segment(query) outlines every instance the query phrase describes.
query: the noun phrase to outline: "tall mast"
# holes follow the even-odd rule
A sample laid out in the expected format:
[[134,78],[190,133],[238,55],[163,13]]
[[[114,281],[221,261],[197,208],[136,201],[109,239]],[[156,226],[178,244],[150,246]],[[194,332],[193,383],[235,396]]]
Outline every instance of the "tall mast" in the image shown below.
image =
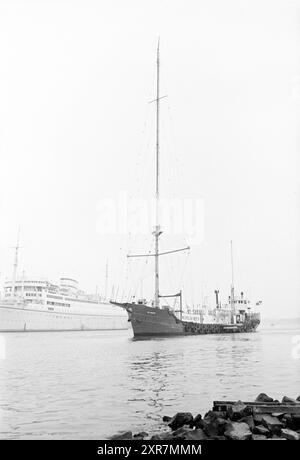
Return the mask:
[[234,318],[233,319],[234,312],[234,278],[233,259],[233,246],[232,239],[230,243],[231,249],[231,294],[230,298],[231,302],[231,318],[233,324]]
[[17,272],[18,262],[19,241],[20,233],[20,227],[18,230],[17,238],[17,242],[15,248],[14,246],[15,251],[15,255],[14,262],[13,270],[12,287],[12,291],[11,296],[15,297],[15,288]]
[[160,138],[159,122],[160,116],[160,99],[161,99],[167,96],[160,96],[160,44],[158,40],[157,53],[157,70],[156,95],[156,99],[149,102],[156,102],[156,183],[155,206],[155,228],[153,232],[155,239],[155,250],[153,253],[141,254],[128,254],[127,257],[155,257],[155,287],[154,306],[159,309],[160,303],[160,299],[159,282],[159,256],[160,256],[190,249],[189,247],[166,251],[159,254],[159,238],[162,232],[160,225],[160,211],[159,207],[160,193],[160,164],[159,160],[160,152],[160,146],[159,142]]
[[154,234],[155,236],[155,303],[155,307],[159,308],[159,237],[161,233],[160,231],[159,218],[159,180],[160,179],[159,174],[160,170],[159,169],[159,155],[160,151],[159,138],[159,126],[160,104],[160,61],[159,44],[158,40],[157,53],[157,81],[156,108],[156,222]]

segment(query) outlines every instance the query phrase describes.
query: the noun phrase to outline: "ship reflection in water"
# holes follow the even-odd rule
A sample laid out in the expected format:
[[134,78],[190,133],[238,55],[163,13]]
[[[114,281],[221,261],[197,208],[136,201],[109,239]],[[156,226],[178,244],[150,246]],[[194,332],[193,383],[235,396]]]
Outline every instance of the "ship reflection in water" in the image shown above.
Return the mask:
[[6,359],[0,360],[0,438],[20,439],[27,438],[76,438],[97,439],[106,438],[120,430],[147,431],[158,429],[162,415],[171,415],[180,410],[190,411],[194,414],[206,412],[214,399],[237,399],[251,400],[262,390],[276,398],[281,398],[285,393],[292,396],[298,396],[300,384],[300,360],[294,359],[292,351],[292,338],[300,333],[300,324],[295,322],[281,324],[274,322],[274,326],[261,326],[259,332],[252,334],[233,334],[178,337],[136,341],[131,338],[131,331],[93,332],[12,333],[3,335],[6,345]]

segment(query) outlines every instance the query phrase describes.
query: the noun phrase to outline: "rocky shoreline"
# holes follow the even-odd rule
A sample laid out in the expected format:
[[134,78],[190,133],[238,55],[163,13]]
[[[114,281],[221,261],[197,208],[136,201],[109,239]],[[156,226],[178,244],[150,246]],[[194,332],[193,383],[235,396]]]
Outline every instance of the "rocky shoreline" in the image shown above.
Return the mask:
[[281,402],[274,400],[264,393],[260,393],[254,402],[249,403],[240,401],[234,402],[213,402],[213,409],[206,413],[203,418],[200,413],[194,417],[190,412],[180,412],[172,417],[163,416],[164,425],[160,432],[149,434],[144,432],[133,434],[131,430],[114,435],[110,440],[153,440],[157,441],[172,440],[187,440],[194,441],[217,440],[300,440],[300,395],[295,399],[284,396]]

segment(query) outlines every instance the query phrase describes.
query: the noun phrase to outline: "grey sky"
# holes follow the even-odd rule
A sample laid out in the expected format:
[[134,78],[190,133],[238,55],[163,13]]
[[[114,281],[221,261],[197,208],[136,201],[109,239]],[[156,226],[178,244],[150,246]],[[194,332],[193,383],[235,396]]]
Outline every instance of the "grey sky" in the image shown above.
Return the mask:
[[[166,195],[203,200],[205,212],[203,244],[192,247],[183,280],[187,301],[196,302],[219,286],[222,299],[229,294],[230,272],[229,240],[234,239],[236,288],[264,301],[262,313],[267,316],[294,316],[300,313],[299,188],[299,103],[300,99],[299,42],[300,2],[283,0],[237,1],[152,1],[45,1],[0,1],[0,265],[1,279],[11,275],[13,254],[10,248],[15,242],[18,224],[21,226],[20,270],[56,279],[62,274],[75,276],[88,291],[103,286],[106,259],[109,258],[110,284],[120,285],[120,292],[129,288],[131,274],[134,284],[142,262],[138,261],[126,269],[127,236],[97,235],[98,206],[103,198],[118,197],[119,192],[126,191],[132,196],[148,196],[154,185],[154,106],[147,103],[155,96],[155,54],[158,35],[161,40],[162,75],[162,94],[169,95],[162,103],[162,176]],[[171,272],[172,283],[163,291],[178,290],[186,255],[173,256],[165,273],[162,267],[163,282]],[[153,283],[150,260],[145,270],[144,294],[148,294]],[[165,237],[161,245],[166,248],[184,244],[183,238]]]

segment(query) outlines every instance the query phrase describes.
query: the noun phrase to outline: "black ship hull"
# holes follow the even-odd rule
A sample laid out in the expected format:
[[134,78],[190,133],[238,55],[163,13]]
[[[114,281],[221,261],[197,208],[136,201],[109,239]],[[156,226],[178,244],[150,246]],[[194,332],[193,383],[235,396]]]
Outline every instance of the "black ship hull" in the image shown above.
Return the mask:
[[160,309],[140,304],[111,302],[114,304],[122,307],[127,310],[129,321],[131,321],[134,337],[176,336],[189,335],[213,334],[254,332],[260,323],[259,315],[254,313],[247,315],[243,323],[234,324],[214,323],[199,323],[187,321],[183,321],[176,317],[174,313],[168,309]]

